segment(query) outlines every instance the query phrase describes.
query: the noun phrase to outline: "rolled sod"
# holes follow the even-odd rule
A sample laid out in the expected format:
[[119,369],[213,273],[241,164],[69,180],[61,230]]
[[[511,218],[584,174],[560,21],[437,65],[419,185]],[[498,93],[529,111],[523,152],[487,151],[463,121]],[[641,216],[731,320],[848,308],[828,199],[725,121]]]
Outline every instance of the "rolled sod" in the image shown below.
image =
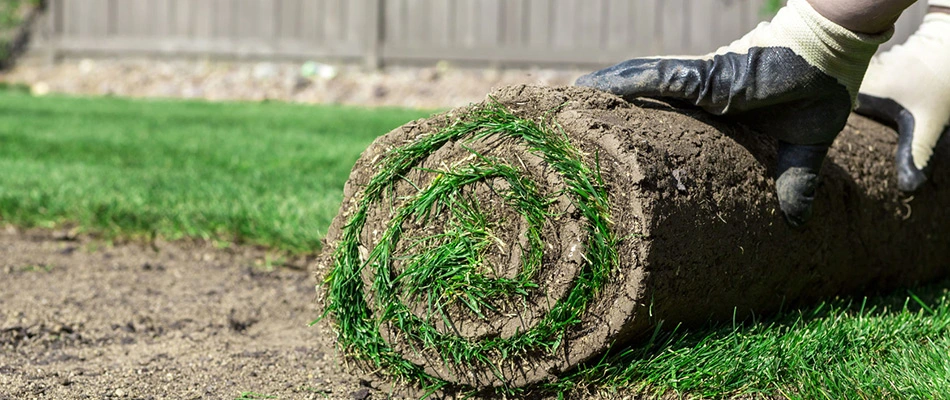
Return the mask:
[[939,145],[933,179],[916,195],[899,193],[892,160],[898,137],[893,130],[862,117],[852,117],[825,162],[812,221],[801,230],[792,230],[783,220],[773,188],[775,141],[727,120],[649,100],[628,101],[586,88],[514,86],[495,90],[484,102],[404,125],[376,140],[360,157],[346,185],[342,207],[329,230],[321,257],[322,305],[346,355],[372,371],[380,371],[433,388],[455,385],[466,387],[523,386],[553,379],[615,346],[646,337],[662,321],[665,327],[761,315],[839,295],[866,293],[925,282],[946,275],[950,266],[950,167],[942,168],[950,153],[946,145]]

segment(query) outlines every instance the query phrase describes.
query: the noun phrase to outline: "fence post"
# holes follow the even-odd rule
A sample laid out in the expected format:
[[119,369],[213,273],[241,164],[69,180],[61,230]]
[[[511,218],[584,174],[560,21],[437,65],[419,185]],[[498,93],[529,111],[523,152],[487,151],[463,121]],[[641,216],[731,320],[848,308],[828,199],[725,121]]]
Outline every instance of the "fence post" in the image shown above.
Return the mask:
[[365,0],[364,3],[366,7],[364,26],[364,36],[365,40],[364,49],[364,60],[366,68],[370,70],[375,70],[380,68],[382,64],[381,54],[383,23],[383,4],[384,0]]
[[59,37],[57,31],[57,13],[61,12],[57,6],[60,1],[54,0],[47,0],[42,3],[45,7],[46,19],[44,28],[46,35],[46,63],[49,65],[54,65],[57,59]]

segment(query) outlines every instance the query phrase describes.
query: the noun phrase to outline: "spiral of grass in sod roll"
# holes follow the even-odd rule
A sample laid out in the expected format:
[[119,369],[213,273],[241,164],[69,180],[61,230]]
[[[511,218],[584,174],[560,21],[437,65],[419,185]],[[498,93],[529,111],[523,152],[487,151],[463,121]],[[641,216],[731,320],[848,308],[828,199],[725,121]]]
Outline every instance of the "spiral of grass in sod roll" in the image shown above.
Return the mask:
[[[432,391],[459,384],[428,373],[424,367],[408,360],[381,335],[381,327],[390,326],[400,333],[400,341],[410,343],[414,349],[437,349],[443,362],[491,371],[505,385],[497,361],[538,352],[554,353],[562,344],[565,329],[580,322],[591,299],[602,287],[618,262],[616,239],[611,229],[608,196],[596,162],[588,166],[580,150],[569,142],[567,137],[552,127],[554,121],[535,122],[519,118],[492,100],[467,112],[446,128],[417,138],[413,143],[389,150],[377,164],[379,172],[369,180],[346,223],[333,256],[332,269],[326,279],[327,292],[325,313],[334,319],[339,341],[347,355],[388,373],[398,379],[406,379]],[[535,181],[504,161],[473,152],[469,162],[430,172],[436,175],[426,187],[421,187],[391,212],[387,227],[370,251],[361,255],[361,233],[371,209],[385,199],[393,184],[448,142],[469,143],[494,137],[516,139],[558,173],[564,181],[564,190],[586,222],[586,240],[582,268],[566,295],[559,299],[533,327],[508,338],[497,336],[474,340],[438,330],[431,321],[442,320],[450,325],[444,310],[453,303],[469,310],[479,318],[486,318],[482,311],[492,310],[491,300],[503,296],[527,298],[532,291],[543,290],[536,281],[544,255],[544,244],[540,231],[545,219],[555,217],[550,208],[554,195],[544,196]],[[477,199],[462,192],[463,187],[491,179],[504,179],[508,187],[497,194],[526,221],[528,245],[522,249],[522,263],[515,278],[488,277],[485,253],[495,240]],[[395,247],[402,238],[404,222],[426,223],[434,218],[444,221],[441,233],[412,242],[408,256],[400,257],[401,272],[392,272]],[[426,304],[426,319],[414,314],[402,300],[413,299]],[[372,297],[364,294],[363,269],[372,270]],[[367,302],[375,302],[375,310]]]

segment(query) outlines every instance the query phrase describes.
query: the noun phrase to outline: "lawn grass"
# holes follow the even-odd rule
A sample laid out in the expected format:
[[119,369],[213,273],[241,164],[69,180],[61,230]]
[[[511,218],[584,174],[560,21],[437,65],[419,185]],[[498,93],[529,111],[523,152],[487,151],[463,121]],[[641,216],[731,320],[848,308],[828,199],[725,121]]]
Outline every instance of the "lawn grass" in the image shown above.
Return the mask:
[[[342,186],[357,155],[378,135],[414,118],[426,116],[426,111],[248,103],[217,103],[57,97],[35,98],[12,91],[0,91],[0,223],[41,227],[74,226],[86,231],[129,237],[199,238],[260,244],[284,251],[314,252],[342,198]],[[764,395],[795,398],[941,398],[950,393],[950,281],[870,298],[843,299],[805,310],[791,310],[775,318],[698,330],[659,333],[651,342],[617,352],[545,389],[559,392],[587,388],[608,393],[636,389],[703,396]]]
[[622,387],[717,398],[731,396],[756,395],[798,399],[935,399],[950,396],[950,294],[947,290],[950,280],[941,283],[869,298],[841,299],[807,309],[791,311],[765,321],[749,322],[692,331],[658,333],[649,343],[620,350],[554,385],[561,390],[578,386],[587,386],[599,391],[614,392]]
[[16,91],[0,91],[0,221],[28,227],[74,225],[84,230],[108,235],[177,238],[189,237],[258,244],[292,252],[311,252],[319,249],[319,242],[340,205],[343,184],[358,155],[375,137],[413,119],[428,116],[430,112],[392,108],[372,109],[332,106],[310,106],[273,103],[217,103],[178,101],[143,101],[109,98],[94,99],[63,97],[36,98]]

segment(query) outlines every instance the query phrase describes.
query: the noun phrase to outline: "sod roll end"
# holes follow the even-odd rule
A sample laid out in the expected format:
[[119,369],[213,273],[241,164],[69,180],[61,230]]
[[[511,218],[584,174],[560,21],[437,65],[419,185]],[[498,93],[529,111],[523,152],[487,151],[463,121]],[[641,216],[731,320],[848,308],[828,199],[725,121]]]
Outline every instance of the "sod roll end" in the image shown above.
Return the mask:
[[[605,352],[609,347],[648,336],[658,324],[694,324],[769,312],[826,297],[934,280],[947,272],[949,211],[950,194],[939,189],[950,182],[950,175],[938,166],[930,185],[913,197],[897,192],[891,158],[897,139],[893,131],[863,118],[853,117],[825,163],[813,221],[801,231],[786,226],[774,195],[774,141],[732,123],[653,101],[630,102],[585,88],[516,86],[498,89],[484,102],[404,125],[375,141],[358,161],[345,188],[343,204],[326,237],[326,247],[320,258],[322,305],[345,354],[373,371],[381,371],[428,387],[519,387],[551,380]],[[945,146],[938,147],[938,161],[950,156]]]

